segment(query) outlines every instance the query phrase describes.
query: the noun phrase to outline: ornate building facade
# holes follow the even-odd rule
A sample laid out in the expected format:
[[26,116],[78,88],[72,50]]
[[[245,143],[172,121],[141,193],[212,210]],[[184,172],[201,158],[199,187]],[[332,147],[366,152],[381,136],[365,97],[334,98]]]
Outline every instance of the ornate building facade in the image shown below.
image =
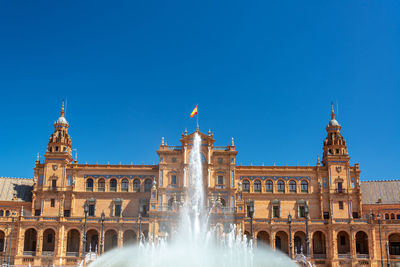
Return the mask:
[[[202,139],[202,152],[204,184],[208,205],[213,207],[212,224],[219,224],[224,231],[229,230],[230,224],[236,224],[248,238],[252,238],[257,246],[267,244],[273,249],[278,249],[292,257],[297,253],[304,253],[316,266],[379,266],[383,263],[400,264],[400,220],[396,219],[383,221],[370,207],[366,210],[363,206],[359,164],[350,165],[346,142],[341,134],[341,126],[336,120],[332,109],[331,119],[326,127],[327,135],[323,143],[323,158],[313,166],[236,166],[237,151],[233,139],[228,146],[214,146],[214,136],[210,131],[206,134],[197,131]],[[31,200],[21,199],[9,216],[0,216],[0,251],[3,247],[2,261],[12,261],[16,265],[76,265],[87,255],[100,254],[113,248],[136,242],[140,233],[146,238],[156,235],[172,238],[180,204],[186,192],[188,182],[188,165],[194,134],[182,134],[180,146],[168,146],[163,139],[158,151],[159,161],[158,165],[119,165],[79,164],[72,156],[72,142],[68,132],[69,126],[62,107],[60,118],[54,123],[54,130],[49,139],[44,162],[37,160],[35,164]]]

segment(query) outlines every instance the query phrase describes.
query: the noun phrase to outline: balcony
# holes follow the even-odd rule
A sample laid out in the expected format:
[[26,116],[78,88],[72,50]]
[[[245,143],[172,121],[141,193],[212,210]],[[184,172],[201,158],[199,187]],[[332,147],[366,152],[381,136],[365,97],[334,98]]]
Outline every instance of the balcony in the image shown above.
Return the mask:
[[343,259],[351,259],[351,254],[349,253],[345,253],[347,254],[338,254],[338,258]]
[[36,251],[23,251],[23,256],[36,256]]
[[69,257],[78,257],[79,256],[79,252],[66,252],[66,256]]
[[335,193],[339,194],[343,194],[346,193],[346,190],[342,188],[343,189],[335,189]]
[[369,254],[358,254],[355,256],[359,259],[369,259]]
[[50,257],[54,256],[54,251],[42,251],[42,256],[46,256]]
[[225,185],[216,185],[215,188],[218,189],[224,189],[225,187]]
[[313,257],[315,259],[327,259],[327,255],[325,254],[314,254]]

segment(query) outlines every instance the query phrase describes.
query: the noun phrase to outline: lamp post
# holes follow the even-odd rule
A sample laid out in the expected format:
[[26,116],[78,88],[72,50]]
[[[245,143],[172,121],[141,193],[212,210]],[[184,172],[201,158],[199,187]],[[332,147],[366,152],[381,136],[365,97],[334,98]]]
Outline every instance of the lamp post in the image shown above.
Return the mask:
[[7,255],[7,251],[8,245],[7,238],[6,238],[8,234],[8,226],[6,226],[5,231],[6,232],[5,235],[5,244],[1,263],[2,265],[6,263]]
[[291,230],[292,217],[290,213],[288,216],[289,233],[289,255],[291,259],[293,258],[292,255],[292,228]]
[[381,260],[381,267],[384,267],[383,256],[382,245],[381,230],[381,217],[379,213],[377,217],[379,228],[379,236],[380,244]]
[[387,267],[390,267],[389,256],[389,243],[387,240],[386,245],[386,249],[387,263]]
[[254,209],[254,201],[252,200],[249,201],[248,212],[248,216],[250,217],[251,235],[251,240],[253,240],[253,225]]
[[309,251],[310,249],[309,232],[308,225],[309,209],[307,204],[306,202],[305,209],[306,222],[305,220],[306,228],[306,256],[309,257],[310,255]]
[[100,255],[102,255],[103,251],[103,237],[104,227],[105,215],[104,211],[102,211],[101,216],[101,234],[100,249]]
[[139,242],[141,241],[142,237],[142,225],[141,218],[143,210],[143,206],[140,205],[139,208],[139,214],[138,218],[139,222]]
[[84,223],[84,228],[83,239],[82,256],[83,257],[85,256],[86,244],[87,239],[86,241],[87,236],[86,232],[87,222],[87,216],[89,209],[88,202],[86,201],[84,205],[84,216],[85,214]]

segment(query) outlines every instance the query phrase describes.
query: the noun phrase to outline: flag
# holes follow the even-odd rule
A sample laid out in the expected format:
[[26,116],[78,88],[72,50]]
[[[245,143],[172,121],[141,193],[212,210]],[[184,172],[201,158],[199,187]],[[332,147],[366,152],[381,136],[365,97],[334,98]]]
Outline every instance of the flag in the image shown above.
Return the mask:
[[191,119],[192,118],[196,115],[197,115],[198,111],[197,110],[197,104],[196,106],[190,115]]

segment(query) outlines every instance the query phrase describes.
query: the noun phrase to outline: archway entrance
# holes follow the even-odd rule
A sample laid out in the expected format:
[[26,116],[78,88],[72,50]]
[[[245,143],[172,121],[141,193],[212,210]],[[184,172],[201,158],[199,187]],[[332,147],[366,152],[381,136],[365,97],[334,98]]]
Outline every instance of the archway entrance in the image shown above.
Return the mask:
[[93,229],[87,232],[86,239],[87,239],[86,246],[86,252],[94,252],[98,251],[98,245],[99,235],[97,231]]
[[400,255],[400,234],[398,233],[394,233],[396,234],[391,234],[388,239],[389,239],[389,251],[390,255]]
[[280,231],[276,233],[275,238],[275,248],[280,250],[285,253],[288,254],[288,237],[287,233],[283,231]]
[[260,247],[264,246],[268,246],[270,242],[269,238],[270,238],[268,233],[265,231],[260,231],[259,233],[258,231],[257,238],[257,246]]
[[369,254],[368,245],[368,236],[365,232],[361,231],[360,231],[356,233],[356,254],[368,255]]
[[27,230],[26,229],[24,236],[24,255],[32,255],[32,256],[36,255],[37,234],[37,232],[35,229],[31,228]]
[[46,229],[43,233],[42,247],[42,251],[44,255],[54,255],[55,243],[55,231],[52,229]]
[[338,233],[337,238],[337,246],[338,254],[350,254],[350,240],[349,236],[346,232],[342,231]]
[[104,251],[106,252],[116,247],[117,247],[118,243],[118,236],[116,231],[114,230],[109,230],[105,232],[105,240]]
[[79,256],[80,240],[80,234],[77,229],[73,229],[69,231],[67,235],[67,256],[75,256],[75,257]]
[[305,255],[307,255],[306,239],[306,235],[304,232],[298,231],[300,232],[296,232],[294,236],[294,245],[295,253],[298,254],[302,253]]
[[123,238],[123,242],[124,246],[127,245],[131,244],[136,243],[136,233],[132,230],[128,230],[124,232]]
[[320,258],[325,259],[326,257],[326,242],[324,233],[320,232],[322,231],[318,231],[313,234],[313,240],[312,238],[313,244],[313,257],[317,259]]

